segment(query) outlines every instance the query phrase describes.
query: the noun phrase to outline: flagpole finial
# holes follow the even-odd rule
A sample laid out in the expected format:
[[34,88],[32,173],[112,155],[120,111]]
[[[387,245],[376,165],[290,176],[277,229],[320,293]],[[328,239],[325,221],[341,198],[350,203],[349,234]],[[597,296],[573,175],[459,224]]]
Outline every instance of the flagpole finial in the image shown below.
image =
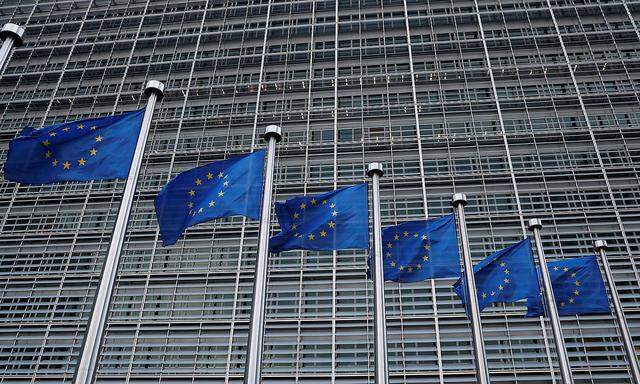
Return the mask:
[[265,128],[265,132],[263,136],[263,137],[265,141],[269,141],[270,138],[273,137],[275,138],[276,142],[280,142],[282,139],[282,129],[280,126],[276,125],[269,125]]
[[596,251],[605,250],[607,249],[608,245],[606,241],[604,240],[596,240],[594,243],[594,248]]
[[540,219],[536,218],[535,218],[528,220],[528,228],[531,230],[540,229],[542,228],[542,224]]
[[382,163],[377,162],[373,162],[368,164],[366,173],[369,177],[373,177],[374,173],[381,177],[384,174],[383,167]]
[[23,38],[25,31],[25,29],[16,24],[12,23],[5,23],[0,32],[0,39],[3,40],[10,36],[14,39],[14,46],[21,46],[23,43]]
[[452,197],[452,205],[455,207],[460,204],[463,206],[466,206],[468,202],[467,199],[466,194],[462,193],[455,193]]
[[149,80],[146,85],[144,92],[147,97],[148,97],[152,94],[156,94],[158,99],[159,99],[163,98],[165,85],[161,82],[157,80]]

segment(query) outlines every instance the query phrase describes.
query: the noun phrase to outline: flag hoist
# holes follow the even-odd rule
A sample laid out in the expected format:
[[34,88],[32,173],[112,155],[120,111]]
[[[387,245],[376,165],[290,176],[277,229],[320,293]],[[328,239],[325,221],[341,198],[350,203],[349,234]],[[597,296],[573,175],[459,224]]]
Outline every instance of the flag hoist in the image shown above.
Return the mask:
[[25,32],[24,28],[12,23],[6,23],[0,31],[0,39],[4,40],[0,48],[0,75],[4,68],[12,48],[21,46],[23,42],[23,37]]
[[616,317],[622,338],[628,362],[631,375],[634,383],[640,383],[640,370],[635,350],[620,300],[618,295],[610,266],[606,254],[607,243],[603,240],[597,240],[594,244],[594,249],[601,259],[605,273],[607,283],[613,303]]
[[266,298],[268,260],[269,250],[270,219],[271,215],[273,181],[275,158],[275,145],[282,140],[281,126],[270,125],[265,128],[264,140],[268,142],[264,187],[259,231],[258,252],[255,263],[254,288],[248,340],[244,384],[260,384],[263,346]]
[[536,251],[538,259],[539,269],[542,276],[545,305],[548,314],[551,320],[552,327],[561,376],[564,384],[572,384],[574,383],[567,353],[565,346],[563,334],[561,329],[561,325],[554,295],[550,276],[545,258],[541,240],[540,231],[542,225],[539,219],[534,218],[529,220],[528,227],[533,233],[536,246]]
[[458,217],[463,256],[465,284],[464,285],[468,305],[467,309],[472,321],[472,330],[474,355],[477,373],[478,384],[489,384],[489,374],[483,338],[479,307],[472,261],[470,253],[470,249],[464,212],[464,208],[467,204],[467,199],[465,194],[461,193],[455,193],[452,198],[452,204]]
[[381,163],[373,162],[368,165],[367,174],[372,179],[373,209],[374,252],[372,260],[374,291],[375,313],[375,384],[388,384],[388,379],[387,345],[384,289],[385,285],[384,278],[384,257],[382,251],[382,238],[379,179],[383,174],[383,167]]
[[74,384],[89,384],[93,382],[93,377],[98,358],[99,350],[102,342],[106,319],[115,281],[116,274],[134,195],[152,118],[157,101],[163,97],[164,84],[156,80],[152,80],[147,83],[144,91],[148,99],[125,186],[107,255],[102,270],[102,274],[87,329],[79,361],[74,379]]

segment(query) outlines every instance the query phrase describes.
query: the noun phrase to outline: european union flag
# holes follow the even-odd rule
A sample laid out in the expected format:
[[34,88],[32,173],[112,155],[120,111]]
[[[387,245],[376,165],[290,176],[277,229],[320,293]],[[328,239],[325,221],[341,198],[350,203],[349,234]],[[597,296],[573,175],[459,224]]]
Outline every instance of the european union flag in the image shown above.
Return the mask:
[[[611,313],[608,298],[597,261],[595,256],[586,256],[584,257],[567,259],[548,262],[547,266],[549,271],[557,309],[560,316],[565,316],[583,314],[594,314]],[[535,300],[529,300],[527,304],[528,308],[527,317],[536,317],[544,314],[541,296],[537,295]]]
[[[529,239],[525,239],[494,253],[473,267],[480,312],[491,303],[500,302],[513,302],[524,299],[536,298],[540,293],[540,289],[533,259],[531,243]],[[466,308],[466,300],[464,286],[464,276],[454,284],[454,288]]]
[[10,142],[7,160],[4,167],[5,179],[22,183],[35,184],[43,184],[64,181],[79,181],[122,178],[126,178],[128,175],[144,115],[144,109],[123,114],[83,120],[53,125],[39,129],[28,127],[22,130],[17,137]]
[[406,222],[396,226],[388,227],[382,230],[384,269],[384,279],[399,282],[415,282],[435,278],[460,277],[460,264],[454,215],[451,214],[434,219]]
[[172,245],[176,242],[186,228],[203,222],[222,217],[238,215],[244,216],[254,219],[259,219],[262,197],[265,151],[261,150],[250,154],[230,158],[226,160],[215,162],[183,172],[167,183],[155,199],[155,207],[164,246]]
[[367,183],[342,188],[321,195],[296,197],[283,203],[276,203],[276,212],[282,231],[270,239],[270,252],[278,252],[295,249],[316,250],[361,249],[368,248],[369,233],[368,228],[369,223],[368,214],[368,194]]

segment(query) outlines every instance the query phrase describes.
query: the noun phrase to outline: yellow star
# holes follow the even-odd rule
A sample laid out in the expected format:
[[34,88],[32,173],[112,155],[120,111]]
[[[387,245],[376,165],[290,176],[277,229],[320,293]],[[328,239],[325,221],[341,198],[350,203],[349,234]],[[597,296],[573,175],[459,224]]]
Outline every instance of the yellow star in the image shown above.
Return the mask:
[[58,160],[56,159],[55,158],[52,162],[52,166],[54,166],[54,167],[58,165]]
[[223,178],[224,177],[224,173],[222,172],[221,172],[218,174],[218,178]]
[[194,204],[193,202],[189,202],[188,205],[189,208],[193,208]]
[[214,207],[216,203],[215,201],[211,200],[209,203],[210,208],[211,207]]
[[64,127],[66,128],[61,129],[66,132],[70,130],[70,128],[68,127]]
[[52,152],[51,151],[47,151],[45,154],[46,159],[47,158],[50,158],[52,156]]
[[570,303],[574,303],[574,298],[570,298],[569,301]]
[[482,294],[482,298],[485,299],[487,298],[487,294],[483,292]]
[[209,179],[209,180],[213,178],[213,175],[210,171],[207,175],[207,179]]
[[335,216],[333,217],[337,216],[337,211],[333,210],[335,211],[332,211],[332,216]]
[[97,153],[98,152],[97,149],[93,148],[89,151],[92,156],[95,156]]
[[203,208],[199,208],[198,213],[201,213],[203,210]]
[[505,262],[501,262],[499,265],[502,267],[505,267],[506,265],[506,263]]
[[103,137],[99,135],[100,136],[98,136],[95,138],[96,142],[101,142],[103,138]]
[[495,291],[492,291],[490,294],[491,296],[495,296]]
[[292,227],[292,229],[295,229],[293,230],[297,229],[297,224],[293,224]]
[[223,186],[228,187],[229,183],[229,181],[225,181],[223,184]]
[[328,204],[327,203],[327,200],[323,200],[322,203],[324,205]]
[[427,240],[427,236],[425,235],[424,235],[420,238],[424,241],[425,240]]
[[555,271],[558,271],[559,269],[560,268],[556,266],[552,269]]
[[89,128],[92,130],[96,130],[98,127],[95,125],[94,125]]
[[430,245],[426,244],[425,246],[424,244],[424,249],[427,251],[431,250],[430,249]]
[[560,305],[562,307],[564,307],[566,305],[565,302],[561,302]]
[[507,278],[504,279],[505,284],[507,284],[511,281]]
[[335,207],[335,203],[331,203],[330,206],[330,208],[334,208]]
[[408,267],[408,272],[413,272],[413,267],[411,266]]
[[50,144],[49,140],[44,140],[42,143],[45,147],[50,145]]
[[424,255],[422,257],[423,261],[428,261],[428,256]]
[[506,275],[509,275],[510,273],[509,269],[505,269],[504,272]]
[[408,237],[408,232],[406,231],[403,232],[403,237]]
[[391,257],[393,255],[389,252],[388,252],[384,255],[387,257]]
[[398,269],[401,271],[405,270],[404,269],[404,266],[402,265],[400,265]]
[[313,240],[315,239],[315,235],[313,234],[309,234],[308,237],[309,240]]
[[219,197],[223,197],[224,196],[224,192],[223,191],[219,191],[218,195]]
[[299,214],[296,212],[294,212],[294,216],[293,214],[294,219],[298,219],[299,218]]
[[397,234],[395,234],[394,237],[395,240],[399,240],[399,235]]
[[395,261],[391,261],[390,264],[393,268],[394,267],[396,266],[396,262]]
[[579,296],[580,292],[578,290],[574,290],[574,292],[573,292],[575,296]]
[[390,241],[388,244],[387,242],[387,246],[389,249],[393,248],[393,245]]
[[498,288],[499,290],[503,290],[504,289],[503,285],[499,285]]
[[568,272],[569,270],[569,268],[568,267],[564,267],[563,270],[564,272]]
[[414,238],[417,238],[419,236],[418,233],[414,233],[413,237],[414,235]]
[[422,264],[419,263],[415,266],[419,269],[422,269]]
[[577,277],[576,276],[576,273],[572,273],[571,276],[573,278]]
[[322,230],[320,233],[321,237],[326,237],[327,233],[326,231]]
[[329,228],[332,228],[333,229],[335,225],[336,224],[332,221],[330,221],[328,222]]
[[313,205],[317,205],[317,201],[314,197],[311,201],[312,206]]
[[576,280],[575,284],[576,286],[580,286],[580,284],[581,284],[579,280]]
[[71,163],[67,161],[63,163],[63,169],[68,169],[66,170],[70,169],[71,165]]
[[78,124],[77,127],[79,129],[83,129],[84,127],[84,125],[82,124]]
[[306,208],[306,204],[305,203],[301,203],[300,205],[300,209],[304,210]]
[[196,193],[195,190],[192,189],[187,193],[191,196],[195,196]]
[[196,179],[195,182],[196,185],[200,185],[202,184],[202,180],[200,179]]
[[86,164],[86,160],[84,158],[80,158],[78,161],[78,164],[82,166],[84,166]]
[[49,136],[54,137],[58,134],[55,132],[51,132],[49,135]]

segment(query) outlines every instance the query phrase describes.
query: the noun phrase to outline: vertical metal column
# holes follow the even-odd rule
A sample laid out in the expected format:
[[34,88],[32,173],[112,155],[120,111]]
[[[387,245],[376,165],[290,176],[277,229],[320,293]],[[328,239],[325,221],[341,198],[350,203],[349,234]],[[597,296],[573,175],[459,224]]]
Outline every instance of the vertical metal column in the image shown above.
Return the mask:
[[10,54],[12,48],[15,47],[21,46],[23,42],[23,37],[25,32],[24,28],[12,23],[6,23],[0,31],[0,39],[5,39],[0,47],[0,74],[3,72],[5,65]]
[[99,286],[96,295],[83,346],[74,379],[74,384],[91,384],[93,378],[103,337],[106,320],[113,290],[120,256],[125,236],[131,208],[134,196],[145,147],[156,102],[163,97],[164,84],[156,80],[152,80],[147,83],[144,93],[148,96],[148,100],[134,154],[122,198],[107,255],[103,267]]
[[489,384],[489,374],[483,338],[482,327],[478,302],[474,275],[466,224],[464,213],[464,208],[467,204],[467,199],[465,193],[455,193],[452,198],[452,204],[458,217],[462,246],[465,276],[465,293],[469,307],[472,323],[472,327],[474,355],[476,366],[478,384]]
[[545,300],[546,308],[551,320],[552,330],[553,328],[554,338],[561,376],[564,384],[573,384],[573,379],[568,357],[561,328],[561,325],[552,288],[551,281],[547,266],[541,241],[540,232],[542,225],[539,219],[535,218],[528,221],[528,227],[533,232],[535,241],[539,267],[541,273],[544,286]]
[[594,248],[597,254],[599,255],[603,265],[608,286],[613,303],[618,324],[623,341],[624,347],[627,357],[630,372],[634,383],[640,383],[640,369],[632,339],[630,334],[619,296],[617,292],[614,280],[606,254],[607,243],[603,240],[596,240],[594,244]]
[[373,199],[374,233],[374,254],[372,259],[374,275],[373,277],[374,283],[375,321],[374,327],[375,331],[375,384],[388,384],[388,378],[387,346],[386,329],[386,321],[384,291],[384,275],[382,259],[382,244],[381,221],[379,180],[383,173],[383,167],[381,163],[374,162],[369,164],[367,170],[367,174],[372,180]]
[[281,127],[274,125],[268,125],[263,136],[268,143],[267,162],[266,166],[259,234],[258,254],[256,258],[252,307],[246,357],[244,384],[260,384],[263,346],[266,299],[268,259],[269,252],[268,245],[270,225],[275,157],[275,144],[282,140]]

